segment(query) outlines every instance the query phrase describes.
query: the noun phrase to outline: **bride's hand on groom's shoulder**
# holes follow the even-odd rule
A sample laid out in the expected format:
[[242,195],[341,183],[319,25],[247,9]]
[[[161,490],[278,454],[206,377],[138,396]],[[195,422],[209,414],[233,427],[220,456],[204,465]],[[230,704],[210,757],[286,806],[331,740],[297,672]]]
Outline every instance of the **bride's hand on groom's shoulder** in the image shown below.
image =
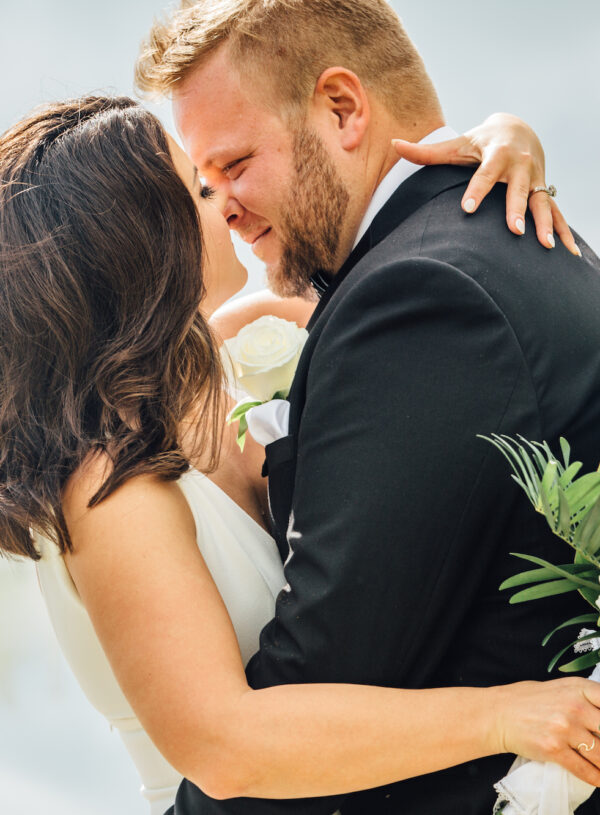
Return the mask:
[[508,184],[506,214],[508,228],[518,236],[524,233],[526,212],[528,205],[534,219],[538,239],[545,248],[554,248],[554,232],[558,235],[567,249],[577,256],[581,254],[566,221],[554,199],[544,192],[529,195],[536,187],[546,187],[545,170],[545,156],[541,143],[532,128],[519,118],[510,114],[498,113],[489,117],[481,124],[457,138],[435,144],[416,144],[402,140],[393,140],[394,147],[400,156],[416,164],[452,164],[465,166],[479,165],[468,186],[462,200],[462,208],[471,215],[498,181]]
[[490,735],[495,741],[495,749],[499,752],[513,753],[537,761],[549,761],[560,765],[582,780],[594,786],[600,786],[600,683],[577,677],[539,682],[528,681],[489,688],[490,702],[495,713],[496,728]]

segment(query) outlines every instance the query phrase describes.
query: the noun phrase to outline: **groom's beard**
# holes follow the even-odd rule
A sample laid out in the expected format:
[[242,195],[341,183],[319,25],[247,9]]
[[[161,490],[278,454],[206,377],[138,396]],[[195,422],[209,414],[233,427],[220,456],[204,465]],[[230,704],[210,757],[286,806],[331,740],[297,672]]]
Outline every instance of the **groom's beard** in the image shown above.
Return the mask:
[[269,286],[279,296],[306,296],[311,276],[320,271],[331,274],[337,271],[338,257],[341,229],[349,205],[349,193],[326,149],[317,134],[305,128],[301,128],[294,135],[294,156],[295,174],[290,190],[290,196],[286,206],[282,232],[282,258],[276,266],[269,269]]

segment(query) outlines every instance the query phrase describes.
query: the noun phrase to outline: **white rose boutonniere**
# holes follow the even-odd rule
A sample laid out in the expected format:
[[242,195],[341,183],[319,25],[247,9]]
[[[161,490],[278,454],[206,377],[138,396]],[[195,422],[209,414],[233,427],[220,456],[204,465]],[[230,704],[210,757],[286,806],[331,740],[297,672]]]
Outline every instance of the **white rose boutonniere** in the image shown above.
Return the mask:
[[298,327],[296,323],[270,315],[266,315],[243,327],[235,337],[225,341],[222,350],[225,366],[232,370],[236,386],[247,393],[249,397],[238,403],[228,417],[228,424],[239,420],[238,443],[243,451],[247,429],[246,412],[252,408],[276,398],[285,399],[288,395],[301,352],[308,336],[306,329]]

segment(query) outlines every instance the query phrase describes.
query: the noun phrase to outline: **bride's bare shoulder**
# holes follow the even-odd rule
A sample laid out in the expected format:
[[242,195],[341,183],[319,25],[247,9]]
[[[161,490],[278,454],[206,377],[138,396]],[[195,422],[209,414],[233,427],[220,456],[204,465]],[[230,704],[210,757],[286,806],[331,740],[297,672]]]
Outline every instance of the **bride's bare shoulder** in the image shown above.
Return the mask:
[[185,498],[175,482],[162,479],[151,473],[132,476],[114,489],[107,497],[90,507],[90,503],[112,473],[113,465],[109,455],[103,451],[97,451],[89,454],[75,471],[71,475],[63,488],[61,506],[75,550],[83,533],[87,536],[90,529],[114,525],[127,514],[130,518],[139,513],[150,519],[156,511],[164,512],[168,508],[172,508],[185,517],[189,512]]

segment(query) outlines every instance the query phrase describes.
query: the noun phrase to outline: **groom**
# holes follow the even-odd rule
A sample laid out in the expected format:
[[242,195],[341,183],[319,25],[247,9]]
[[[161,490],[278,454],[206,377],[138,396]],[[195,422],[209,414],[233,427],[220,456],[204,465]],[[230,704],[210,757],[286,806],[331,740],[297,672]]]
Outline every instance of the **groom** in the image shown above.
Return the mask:
[[[506,433],[557,444],[563,434],[586,465],[596,466],[600,437],[600,264],[584,243],[582,259],[560,247],[547,253],[529,228],[523,238],[510,233],[503,224],[504,192],[493,192],[475,217],[465,217],[459,206],[471,171],[450,167],[413,168],[392,153],[390,138],[437,141],[448,137],[439,101],[421,59],[385,0],[202,0],[164,27],[158,25],[137,69],[140,86],[172,94],[177,125],[188,153],[217,192],[225,217],[266,263],[271,287],[280,294],[305,294],[312,284],[321,297],[290,396],[289,434],[267,447],[270,503],[289,585],[278,599],[275,619],[263,630],[260,649],[247,668],[253,687],[299,682],[347,682],[409,687],[495,684],[546,677],[547,654],[538,646],[545,633],[572,613],[573,595],[511,607],[497,588],[502,579],[520,569],[508,553],[520,551],[560,561],[566,554],[511,482],[505,461],[477,434]],[[494,800],[492,783],[506,773],[512,758],[499,756],[347,797],[292,801],[213,801],[184,781],[174,813],[291,813],[328,815],[338,808],[345,815],[488,815]],[[580,812],[597,812],[592,802]]]

